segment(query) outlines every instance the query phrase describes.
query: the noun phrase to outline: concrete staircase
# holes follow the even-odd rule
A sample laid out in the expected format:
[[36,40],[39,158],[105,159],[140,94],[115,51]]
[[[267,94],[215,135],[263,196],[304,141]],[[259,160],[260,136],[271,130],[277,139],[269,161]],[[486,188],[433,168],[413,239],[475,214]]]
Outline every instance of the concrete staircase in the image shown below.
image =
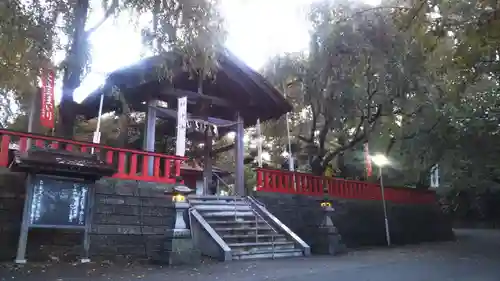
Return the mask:
[[[304,250],[304,243],[295,239],[296,235],[291,232],[287,227],[282,227],[275,217],[271,217],[267,216],[265,208],[261,211],[259,206],[255,206],[254,201],[248,198],[243,197],[217,196],[190,196],[188,200],[192,207],[191,212],[195,212],[197,220],[205,220],[202,224],[205,231],[212,235],[213,240],[218,240],[221,248],[227,251],[225,260],[272,258],[293,257],[308,255],[309,251],[308,245]],[[206,238],[203,242],[199,241],[197,243],[209,243]],[[194,236],[200,236],[200,233],[193,233]],[[203,251],[204,245],[200,245]]]

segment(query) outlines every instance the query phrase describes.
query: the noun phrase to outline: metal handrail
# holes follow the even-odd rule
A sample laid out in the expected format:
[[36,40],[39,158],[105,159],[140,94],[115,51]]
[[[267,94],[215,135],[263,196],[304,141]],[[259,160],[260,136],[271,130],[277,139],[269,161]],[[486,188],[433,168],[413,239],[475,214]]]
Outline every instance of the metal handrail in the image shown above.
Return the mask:
[[[265,220],[263,216],[256,211],[253,207],[251,207],[251,211],[253,212],[255,216],[256,230],[256,243],[258,243],[258,218],[260,218],[260,220],[265,222],[273,232],[272,237],[272,242],[271,240],[272,246],[272,259],[274,259],[275,251],[275,235],[280,233],[274,228],[274,227]],[[243,198],[244,201],[250,206],[252,205],[247,198]]]
[[223,180],[217,173],[213,172],[211,173],[216,176],[219,181],[223,183],[226,187],[230,188],[230,185]]
[[[216,176],[219,180],[221,182],[227,187],[230,188],[229,184],[228,184],[218,175],[216,174],[218,173],[212,172],[212,174]],[[235,221],[237,221],[237,217],[236,212],[237,214],[236,205],[236,200],[233,200],[233,204],[234,216]],[[218,197],[218,194],[217,195]]]

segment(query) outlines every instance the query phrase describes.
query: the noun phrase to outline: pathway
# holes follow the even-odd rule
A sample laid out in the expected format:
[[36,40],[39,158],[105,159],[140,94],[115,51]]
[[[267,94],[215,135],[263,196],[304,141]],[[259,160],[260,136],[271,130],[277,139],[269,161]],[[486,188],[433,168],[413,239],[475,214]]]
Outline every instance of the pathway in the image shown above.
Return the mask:
[[15,272],[0,269],[0,280],[68,280],[75,281],[134,280],[157,281],[258,281],[262,280],[289,281],[404,281],[500,281],[500,231],[486,230],[458,230],[456,242],[433,243],[386,249],[378,249],[354,251],[346,255],[334,257],[319,257],[243,262],[217,263],[203,264],[196,268],[165,268],[141,266],[93,265],[37,268],[25,269]]

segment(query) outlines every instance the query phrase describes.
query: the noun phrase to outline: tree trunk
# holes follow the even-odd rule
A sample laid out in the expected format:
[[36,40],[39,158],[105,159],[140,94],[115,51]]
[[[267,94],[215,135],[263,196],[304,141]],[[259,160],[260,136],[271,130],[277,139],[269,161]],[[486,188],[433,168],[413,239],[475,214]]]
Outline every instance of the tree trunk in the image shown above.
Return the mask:
[[348,178],[349,176],[349,172],[345,164],[345,157],[344,152],[342,152],[338,154],[337,159],[337,167],[338,171],[340,171],[337,176],[337,177],[344,178]]
[[129,137],[128,135],[130,123],[130,119],[131,111],[127,101],[123,95],[123,93],[119,92],[121,93],[118,93],[121,105],[122,111],[122,112],[119,118],[119,134],[117,138],[118,144],[118,146],[124,148],[128,145]]
[[310,166],[311,164],[311,171],[313,175],[318,176],[322,176],[325,170],[325,168],[322,164],[322,157],[314,156],[311,159]]
[[73,33],[71,46],[65,62],[63,81],[63,89],[61,101],[59,108],[59,119],[57,132],[61,137],[72,138],[77,110],[77,106],[73,99],[74,90],[79,87],[85,64],[86,48],[86,39],[85,28],[89,7],[89,0],[77,0],[74,13],[75,17],[72,24],[74,28]]
[[[338,177],[343,178],[347,178],[348,176],[348,172],[345,163],[345,158],[344,151],[341,151],[337,156],[337,168],[340,172],[338,175]],[[342,148],[346,146],[346,137],[344,136],[340,136],[338,139],[338,143]]]

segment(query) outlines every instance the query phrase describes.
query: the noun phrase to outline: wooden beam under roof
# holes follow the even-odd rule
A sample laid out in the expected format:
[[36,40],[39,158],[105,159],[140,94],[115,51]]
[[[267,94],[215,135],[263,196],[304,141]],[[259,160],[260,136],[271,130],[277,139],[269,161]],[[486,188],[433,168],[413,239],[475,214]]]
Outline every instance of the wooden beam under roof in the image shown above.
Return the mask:
[[210,96],[191,91],[172,88],[168,88],[161,91],[160,95],[172,96],[178,98],[186,96],[189,99],[187,100],[196,101],[201,99],[210,101],[212,105],[215,105],[225,107],[232,107],[232,105],[226,100],[218,97]]

